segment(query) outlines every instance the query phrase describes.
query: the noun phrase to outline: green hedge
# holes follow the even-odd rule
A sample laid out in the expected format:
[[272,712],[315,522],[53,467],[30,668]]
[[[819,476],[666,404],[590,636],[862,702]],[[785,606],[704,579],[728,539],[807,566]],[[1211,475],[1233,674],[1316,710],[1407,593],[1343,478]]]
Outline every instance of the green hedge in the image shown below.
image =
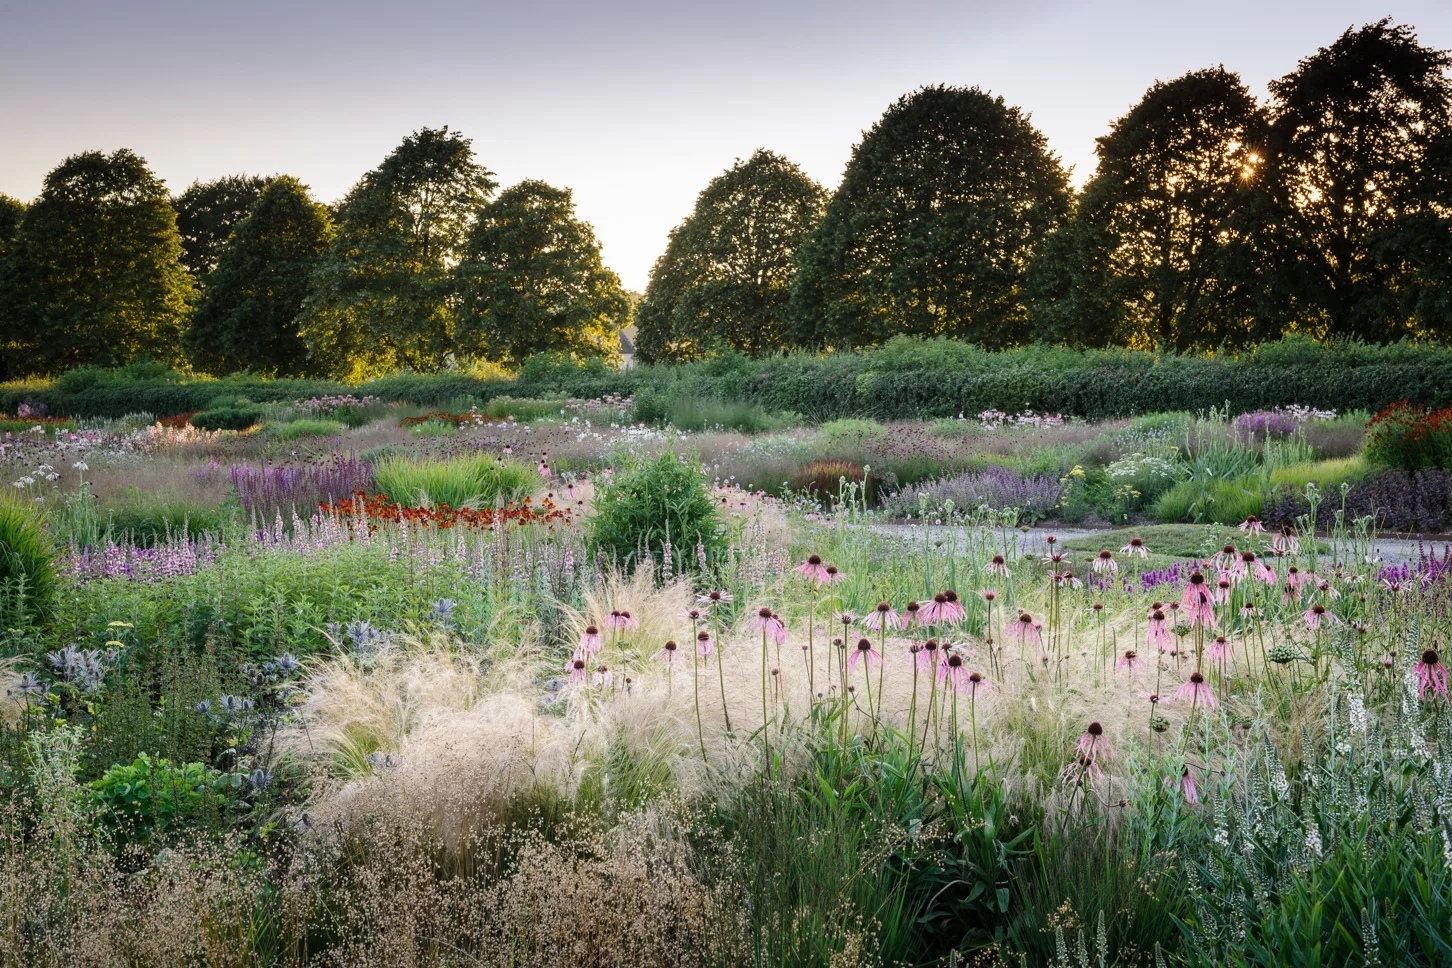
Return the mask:
[[613,370],[597,362],[579,366],[555,359],[530,360],[514,380],[482,379],[460,374],[395,374],[354,387],[323,380],[185,379],[162,368],[142,364],[117,371],[86,369],[69,372],[47,386],[0,387],[0,410],[12,413],[20,402],[44,401],[55,414],[88,417],[147,411],[159,416],[208,409],[212,400],[227,394],[260,403],[348,392],[429,406],[471,396],[482,403],[499,396],[522,398],[632,394],[647,386],[657,398],[693,397],[756,404],[771,412],[793,411],[818,420],[860,415],[882,419],[974,415],[984,410],[1055,412],[1092,419],[1229,405],[1234,412],[1294,403],[1329,409],[1376,411],[1402,398],[1434,407],[1452,405],[1452,347],[1418,343],[1321,345],[1305,337],[1290,337],[1237,356],[1178,356],[1118,349],[1081,351],[1038,345],[994,353],[953,341],[897,338],[874,350],[823,355],[796,354],[760,360],[731,356],[693,364]]

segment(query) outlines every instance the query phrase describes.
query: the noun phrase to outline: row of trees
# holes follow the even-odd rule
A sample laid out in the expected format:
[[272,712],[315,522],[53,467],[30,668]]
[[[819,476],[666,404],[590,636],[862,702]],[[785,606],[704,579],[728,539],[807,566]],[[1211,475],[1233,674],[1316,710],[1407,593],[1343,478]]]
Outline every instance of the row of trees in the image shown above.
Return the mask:
[[880,342],[895,333],[950,336],[996,347],[1037,339],[1080,345],[1158,346],[1178,350],[1245,345],[1292,331],[1384,342],[1408,335],[1452,336],[1452,87],[1449,54],[1422,46],[1411,28],[1382,21],[1347,32],[1271,85],[1271,104],[1261,105],[1235,74],[1217,66],[1156,85],[1097,142],[1098,168],[1076,198],[1061,165],[1023,112],[977,89],[928,87],[896,102],[855,148],[841,184],[830,197],[785,159],[762,152],[711,182],[657,264],[638,314],[637,348],[643,360],[685,360],[724,346],[756,354],[792,347],[849,347]]
[[8,376],[55,372],[83,364],[117,365],[144,355],[176,363],[182,356],[206,372],[361,377],[406,367],[425,370],[476,360],[515,365],[539,351],[616,357],[619,330],[629,322],[631,303],[615,274],[604,267],[592,229],[576,217],[570,192],[532,180],[495,194],[496,181],[475,159],[469,140],[446,129],[416,131],[332,208],[321,205],[296,178],[235,176],[195,185],[173,200],[140,158],[128,150],[70,157],[47,176],[41,196],[28,207],[0,197],[0,348]]
[[[1236,75],[1218,66],[1156,85],[1097,142],[1098,168],[1080,193],[1024,112],[976,88],[926,87],[895,102],[855,148],[841,183],[830,195],[789,161],[763,149],[711,181],[669,240],[636,313],[638,353],[646,361],[688,360],[730,349],[750,354],[874,344],[900,333],[955,337],[995,348],[1034,340],[1186,350],[1245,345],[1292,331],[1377,341],[1452,331],[1452,56],[1420,45],[1412,28],[1383,21],[1348,31],[1271,85],[1271,104],[1261,105]],[[203,371],[359,377],[405,367],[426,371],[478,359],[514,365],[541,351],[613,357],[632,306],[566,191],[530,180],[501,192],[464,137],[446,129],[416,131],[332,208],[317,203],[296,179],[235,177],[193,186],[175,199],[130,151],[78,154],[50,173],[40,197],[28,207],[0,196],[0,350],[7,375],[182,355]]]

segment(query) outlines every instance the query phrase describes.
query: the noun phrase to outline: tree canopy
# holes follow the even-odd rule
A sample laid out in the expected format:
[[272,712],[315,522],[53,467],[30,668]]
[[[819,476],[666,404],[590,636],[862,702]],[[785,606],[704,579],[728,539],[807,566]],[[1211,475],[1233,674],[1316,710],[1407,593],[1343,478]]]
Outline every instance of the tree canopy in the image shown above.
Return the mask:
[[809,345],[854,346],[879,342],[894,334],[945,335],[998,347],[1017,341],[1025,335],[1024,277],[1030,260],[1045,236],[1070,210],[1068,176],[1023,112],[977,88],[927,87],[896,101],[854,150],[841,184],[828,204],[824,218],[799,251],[793,290],[793,314],[800,341]]
[[408,136],[377,168],[366,174],[339,204],[333,239],[314,270],[298,329],[316,364],[326,372],[345,377],[361,377],[403,368],[432,371],[442,366],[451,353],[455,311],[453,270],[461,258],[470,225],[496,186],[490,172],[475,161],[471,140],[447,128],[423,129]]
[[1265,137],[1263,112],[1236,74],[1214,67],[1156,85],[1098,141],[1099,166],[1079,197],[1073,221],[1060,227],[1033,269],[1035,296],[1032,323],[1068,341],[1100,346],[1108,342],[1182,350],[1245,340],[1251,333],[1255,279],[1238,272],[1237,248],[1250,230],[1245,214],[1260,167]]
[[1382,341],[1408,333],[1411,324],[1400,309],[1396,267],[1377,256],[1377,236],[1394,230],[1406,215],[1426,208],[1425,179],[1433,146],[1452,135],[1452,56],[1419,44],[1413,28],[1384,20],[1346,32],[1332,44],[1301,61],[1296,70],[1270,84],[1273,103],[1264,188],[1267,195],[1263,230],[1273,245],[1272,273],[1263,312],[1321,335]]
[[504,191],[483,210],[472,230],[459,271],[460,305],[455,340],[459,355],[517,365],[536,353],[566,353],[576,357],[598,357],[619,359],[619,332],[629,321],[631,303],[616,274],[604,266],[592,227],[576,216],[571,192],[539,181],[525,181]]
[[195,181],[174,200],[183,250],[182,262],[198,281],[203,281],[218,263],[222,249],[235,226],[246,216],[266,184],[266,180],[258,176],[244,175],[229,175],[207,182]]
[[192,282],[181,262],[181,247],[175,212],[163,184],[134,152],[122,148],[108,155],[94,150],[68,158],[46,176],[41,196],[24,212],[14,239],[10,271],[11,307],[1,324],[9,331],[0,336],[13,354],[11,373],[53,373],[83,364],[120,365],[146,355],[161,361],[176,360]]
[[667,249],[656,263],[637,315],[637,349],[643,361],[684,361],[727,347],[753,356],[778,351],[793,345],[789,319],[790,287],[797,250],[821,217],[827,196],[823,189],[790,160],[760,148],[747,161],[740,160],[701,191],[691,215],[671,232]]
[[297,330],[297,321],[313,269],[327,246],[332,227],[328,209],[312,199],[305,185],[287,175],[270,180],[243,219],[234,228],[219,255],[200,302],[192,316],[185,341],[188,357],[197,368],[216,374],[247,370],[264,375],[283,376],[311,375],[313,369]]

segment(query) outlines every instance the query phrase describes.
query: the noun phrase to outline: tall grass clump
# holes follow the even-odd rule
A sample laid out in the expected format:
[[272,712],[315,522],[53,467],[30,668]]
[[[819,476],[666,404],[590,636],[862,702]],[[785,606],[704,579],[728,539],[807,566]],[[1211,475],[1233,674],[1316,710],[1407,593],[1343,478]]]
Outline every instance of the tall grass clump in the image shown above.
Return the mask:
[[530,422],[560,416],[567,400],[559,398],[549,399],[536,399],[518,398],[507,395],[493,398],[484,407],[484,413],[490,417],[515,420],[519,422]]
[[713,497],[704,471],[698,463],[668,452],[654,458],[642,459],[626,467],[597,493],[586,536],[591,548],[611,557],[615,563],[632,571],[648,558],[659,564],[668,548],[678,570],[697,570],[717,559],[726,547],[726,525]]
[[788,421],[771,415],[759,405],[738,401],[686,396],[675,399],[668,409],[666,419],[670,425],[680,430],[691,432],[715,430],[730,430],[750,434],[760,433],[781,428]]
[[373,467],[377,491],[397,504],[405,506],[444,505],[455,508],[516,503],[531,495],[540,485],[540,476],[535,470],[520,464],[502,461],[488,455],[458,457],[440,460],[402,455],[384,457]]
[[286,441],[309,437],[341,435],[347,427],[340,420],[321,418],[301,418],[287,423],[272,424],[268,427],[276,439]]
[[42,620],[51,614],[57,593],[57,580],[50,545],[41,514],[32,508],[6,498],[0,500],[0,610],[8,627],[22,627]]

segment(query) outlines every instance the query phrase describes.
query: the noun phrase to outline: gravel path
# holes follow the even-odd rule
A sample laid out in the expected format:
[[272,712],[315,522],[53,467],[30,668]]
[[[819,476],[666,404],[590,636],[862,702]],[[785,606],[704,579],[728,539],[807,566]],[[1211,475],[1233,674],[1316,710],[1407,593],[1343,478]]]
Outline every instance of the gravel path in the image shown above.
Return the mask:
[[[1423,541],[1399,538],[1381,538],[1374,542],[1375,555],[1383,564],[1394,565],[1415,561],[1419,555],[1435,551],[1440,556],[1452,549],[1452,542],[1446,539]],[[1046,528],[1032,527],[1022,531],[1015,530],[1020,554],[1041,553],[1047,548],[1046,537],[1053,534],[1063,542],[1100,533],[1106,529],[1066,528]],[[920,525],[884,524],[870,524],[868,528],[877,533],[903,540],[914,538],[921,539]],[[969,528],[954,528],[960,541],[966,540]],[[937,527],[933,529],[936,534],[949,529]],[[1349,550],[1349,543],[1344,543],[1341,549]],[[1333,544],[1330,540],[1322,538],[1323,543]]]

